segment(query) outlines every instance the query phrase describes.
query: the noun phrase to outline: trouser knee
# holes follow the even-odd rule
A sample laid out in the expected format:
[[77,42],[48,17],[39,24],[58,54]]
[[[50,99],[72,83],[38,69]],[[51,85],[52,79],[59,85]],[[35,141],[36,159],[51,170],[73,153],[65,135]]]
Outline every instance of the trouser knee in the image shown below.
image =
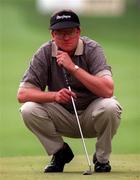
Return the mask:
[[35,107],[35,103],[31,102],[28,102],[24,103],[20,109],[20,110],[23,120],[26,120],[24,121],[32,119],[31,117],[33,114]]
[[109,98],[108,98],[104,104],[104,114],[106,122],[107,123],[109,123],[111,128],[112,128],[112,133],[115,134],[118,127],[119,126],[121,117],[122,109],[120,105],[115,99]]
[[121,114],[122,110],[120,104],[113,98],[102,98],[104,99],[100,99],[100,101],[98,101],[96,108],[97,109],[93,111],[92,114],[93,119],[95,119],[95,130],[99,133],[103,131],[108,127],[109,131],[111,131],[112,136],[113,135],[115,134],[118,127],[120,123]]
[[39,109],[42,109],[40,108],[40,104],[32,102],[27,102],[25,103],[24,103],[20,109],[21,114],[24,121],[27,126],[30,124],[36,123],[34,122],[37,120],[34,120],[39,118],[39,117],[44,115],[45,117],[45,113]]
[[28,102],[26,103],[22,106],[20,110],[21,112],[22,117],[26,126],[32,131],[34,131],[32,132],[38,131],[38,132],[43,130],[44,131],[49,134],[54,131],[54,126],[52,121],[50,121],[50,118],[47,112],[44,108],[42,104],[32,102]]

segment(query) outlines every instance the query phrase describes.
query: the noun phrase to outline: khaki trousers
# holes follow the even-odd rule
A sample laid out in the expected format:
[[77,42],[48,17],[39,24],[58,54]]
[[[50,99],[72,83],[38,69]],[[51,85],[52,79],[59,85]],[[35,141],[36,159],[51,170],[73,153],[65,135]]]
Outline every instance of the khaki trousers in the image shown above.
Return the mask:
[[[81,138],[75,115],[76,114],[72,114],[65,109],[57,103],[47,103],[41,104],[33,102],[26,102],[21,108],[21,114],[26,126],[36,135],[44,147],[49,156],[58,151],[63,145],[63,140],[62,136],[74,138]],[[111,152],[111,143],[112,139],[115,134],[120,123],[120,117],[122,110],[120,105],[117,100],[113,97],[114,98],[99,98],[94,101],[83,111],[78,112],[80,122],[84,137],[87,138],[92,138],[97,137],[96,148],[96,154],[97,158],[101,163],[105,163],[109,160],[109,156]]]

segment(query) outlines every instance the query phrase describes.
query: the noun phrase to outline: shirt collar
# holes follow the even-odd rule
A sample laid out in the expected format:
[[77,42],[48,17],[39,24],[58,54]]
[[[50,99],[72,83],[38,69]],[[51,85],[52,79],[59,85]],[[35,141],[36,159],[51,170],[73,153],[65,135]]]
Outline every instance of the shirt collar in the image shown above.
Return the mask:
[[[83,53],[84,45],[82,40],[80,39],[79,38],[78,44],[76,50],[74,54],[76,56],[82,55]],[[52,42],[52,57],[56,57],[58,48],[55,42],[53,40]]]

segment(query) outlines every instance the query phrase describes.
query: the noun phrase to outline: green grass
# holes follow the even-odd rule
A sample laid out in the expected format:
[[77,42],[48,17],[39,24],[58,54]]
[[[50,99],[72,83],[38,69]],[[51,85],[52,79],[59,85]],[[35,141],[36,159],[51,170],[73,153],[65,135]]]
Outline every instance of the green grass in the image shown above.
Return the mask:
[[[45,151],[38,141],[25,127],[18,111],[20,106],[16,99],[16,95],[19,83],[22,76],[29,63],[29,60],[40,45],[50,39],[48,28],[48,21],[49,17],[45,17],[38,14],[35,9],[33,1],[21,0],[20,1],[14,0],[0,0],[0,15],[1,19],[0,28],[0,73],[0,132],[0,156],[4,157],[7,156],[19,156],[40,155],[44,155]],[[115,83],[115,93],[123,107],[124,111],[123,112],[121,125],[113,141],[113,153],[118,154],[136,154],[140,153],[140,144],[138,141],[138,137],[140,137],[140,133],[139,129],[140,125],[140,113],[139,109],[140,101],[140,82],[139,84],[140,74],[139,70],[140,64],[139,58],[140,56],[139,46],[140,48],[140,27],[139,18],[140,14],[138,9],[131,9],[121,17],[81,17],[82,30],[82,34],[90,37],[98,41],[103,46],[109,63],[113,69],[113,76]],[[66,139],[69,143],[76,154],[84,154],[80,140],[70,139]],[[90,139],[86,141],[89,153],[91,155],[94,151],[95,140]]]
[[64,173],[45,174],[43,173],[43,169],[48,161],[45,156],[28,157],[24,157],[16,158],[18,157],[6,158],[0,158],[0,164],[3,164],[0,168],[0,174],[1,180],[20,180],[18,179],[27,180],[47,180],[45,179],[52,180],[60,180],[64,179],[71,180],[82,180],[86,179],[103,180],[118,180],[116,179],[123,180],[140,180],[140,155],[111,155],[112,172],[110,173],[105,174],[105,173],[100,174],[94,173],[92,175],[88,175],[86,176],[81,174],[86,170],[88,170],[88,166],[84,156],[83,155],[79,155],[75,157],[73,161],[65,166]]

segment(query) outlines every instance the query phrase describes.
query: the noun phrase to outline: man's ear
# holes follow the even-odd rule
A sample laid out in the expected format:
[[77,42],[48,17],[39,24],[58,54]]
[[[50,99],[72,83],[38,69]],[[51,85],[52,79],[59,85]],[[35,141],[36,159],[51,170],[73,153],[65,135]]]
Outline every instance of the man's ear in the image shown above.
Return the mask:
[[81,28],[79,26],[78,31],[79,29],[79,34],[81,34]]
[[51,35],[53,41],[54,39],[54,31],[51,31]]

